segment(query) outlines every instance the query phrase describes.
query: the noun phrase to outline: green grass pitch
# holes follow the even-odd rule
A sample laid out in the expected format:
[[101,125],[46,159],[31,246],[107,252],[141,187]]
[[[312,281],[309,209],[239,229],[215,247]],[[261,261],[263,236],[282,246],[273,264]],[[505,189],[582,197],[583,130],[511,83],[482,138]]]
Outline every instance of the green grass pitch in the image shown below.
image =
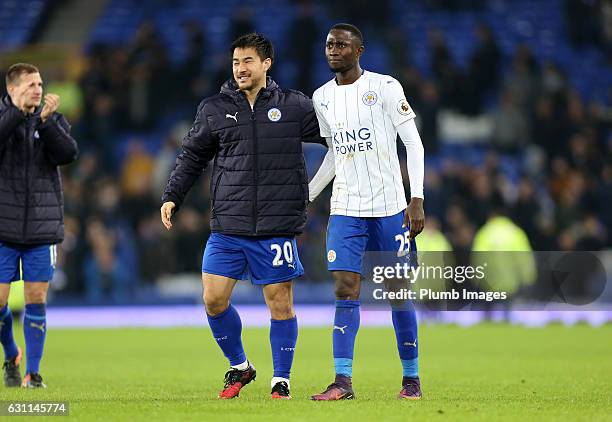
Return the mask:
[[2,389],[1,400],[38,401],[68,401],[72,420],[199,420],[318,420],[415,420],[596,420],[612,420],[612,325],[596,328],[581,325],[570,327],[554,325],[543,328],[526,328],[501,324],[483,324],[467,328],[432,324],[420,326],[420,364],[424,397],[420,402],[398,401],[395,397],[400,390],[401,372],[392,328],[362,328],[357,338],[354,373],[355,401],[315,403],[308,400],[309,394],[321,391],[333,378],[330,329],[304,328],[300,330],[293,371],[291,401],[272,401],[269,397],[269,385],[272,369],[267,329],[245,329],[243,334],[246,353],[258,370],[258,380],[244,388],[239,399],[221,401],[216,398],[227,366],[208,329],[49,330],[41,371],[49,387],[45,390]]

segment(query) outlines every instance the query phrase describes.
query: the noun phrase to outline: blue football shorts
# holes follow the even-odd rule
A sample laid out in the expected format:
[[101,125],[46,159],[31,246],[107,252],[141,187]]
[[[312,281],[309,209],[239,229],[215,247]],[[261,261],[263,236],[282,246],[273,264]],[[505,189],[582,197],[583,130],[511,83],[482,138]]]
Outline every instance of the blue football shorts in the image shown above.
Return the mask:
[[409,227],[402,228],[404,220],[404,211],[394,215],[385,217],[355,217],[339,215],[331,215],[328,224],[326,248],[328,267],[328,271],[348,271],[363,274],[364,256],[366,252],[381,252],[373,259],[386,259],[390,261],[397,261],[397,254],[405,254],[409,251],[408,257],[416,262],[416,243],[414,239],[409,239]]
[[295,237],[252,237],[212,233],[207,242],[203,257],[202,272],[242,280],[250,279],[253,284],[262,285],[284,282],[291,280],[304,274],[304,270],[299,258]]
[[50,281],[53,277],[55,267],[57,258],[57,245],[53,244],[46,244],[34,246],[25,246],[2,242],[0,242],[0,283],[9,283],[23,279],[25,281],[31,282]]

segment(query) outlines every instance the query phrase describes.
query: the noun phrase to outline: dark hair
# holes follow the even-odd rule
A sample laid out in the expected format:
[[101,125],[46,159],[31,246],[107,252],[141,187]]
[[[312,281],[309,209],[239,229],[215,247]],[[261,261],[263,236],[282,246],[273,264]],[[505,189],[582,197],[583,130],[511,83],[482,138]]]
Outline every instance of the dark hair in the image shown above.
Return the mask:
[[258,55],[262,61],[269,58],[274,62],[274,49],[272,45],[271,41],[262,35],[257,33],[251,33],[241,36],[234,41],[231,46],[231,55],[236,48],[255,48]]
[[36,66],[26,63],[18,63],[11,65],[7,71],[5,78],[6,85],[15,85],[22,74],[27,74],[40,73],[38,68]]
[[337,23],[331,27],[330,31],[335,29],[338,30],[344,30],[349,32],[360,41],[361,45],[363,45],[364,41],[363,36],[360,30],[355,26],[351,24],[345,23]]

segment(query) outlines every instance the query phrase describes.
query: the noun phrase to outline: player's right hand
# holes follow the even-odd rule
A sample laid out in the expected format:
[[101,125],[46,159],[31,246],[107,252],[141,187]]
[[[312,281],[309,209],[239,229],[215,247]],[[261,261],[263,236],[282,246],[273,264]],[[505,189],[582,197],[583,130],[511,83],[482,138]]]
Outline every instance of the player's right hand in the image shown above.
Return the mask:
[[22,88],[24,89],[16,89],[15,94],[14,92],[14,97],[11,97],[11,101],[12,101],[16,108],[23,112],[26,112],[25,104],[27,100],[27,87]]
[[175,207],[176,206],[174,202],[170,201],[168,201],[163,204],[160,210],[161,214],[161,219],[163,224],[167,230],[170,230],[172,227],[171,219],[173,211]]
[[424,214],[423,199],[415,197],[411,199],[405,212],[403,228],[409,226],[410,230],[409,237],[410,239],[414,239],[417,235],[421,233],[424,227],[425,216]]

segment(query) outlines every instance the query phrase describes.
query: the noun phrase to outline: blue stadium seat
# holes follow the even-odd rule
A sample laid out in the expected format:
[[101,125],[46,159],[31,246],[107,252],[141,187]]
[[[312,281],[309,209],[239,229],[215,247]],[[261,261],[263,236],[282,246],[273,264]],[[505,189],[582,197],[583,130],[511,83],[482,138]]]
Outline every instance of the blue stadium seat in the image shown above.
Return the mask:
[[[29,40],[36,25],[41,17],[45,4],[43,0],[25,0],[21,1],[9,0],[4,0],[0,2],[0,51],[7,51],[26,44]],[[15,22],[19,23],[17,26]]]

